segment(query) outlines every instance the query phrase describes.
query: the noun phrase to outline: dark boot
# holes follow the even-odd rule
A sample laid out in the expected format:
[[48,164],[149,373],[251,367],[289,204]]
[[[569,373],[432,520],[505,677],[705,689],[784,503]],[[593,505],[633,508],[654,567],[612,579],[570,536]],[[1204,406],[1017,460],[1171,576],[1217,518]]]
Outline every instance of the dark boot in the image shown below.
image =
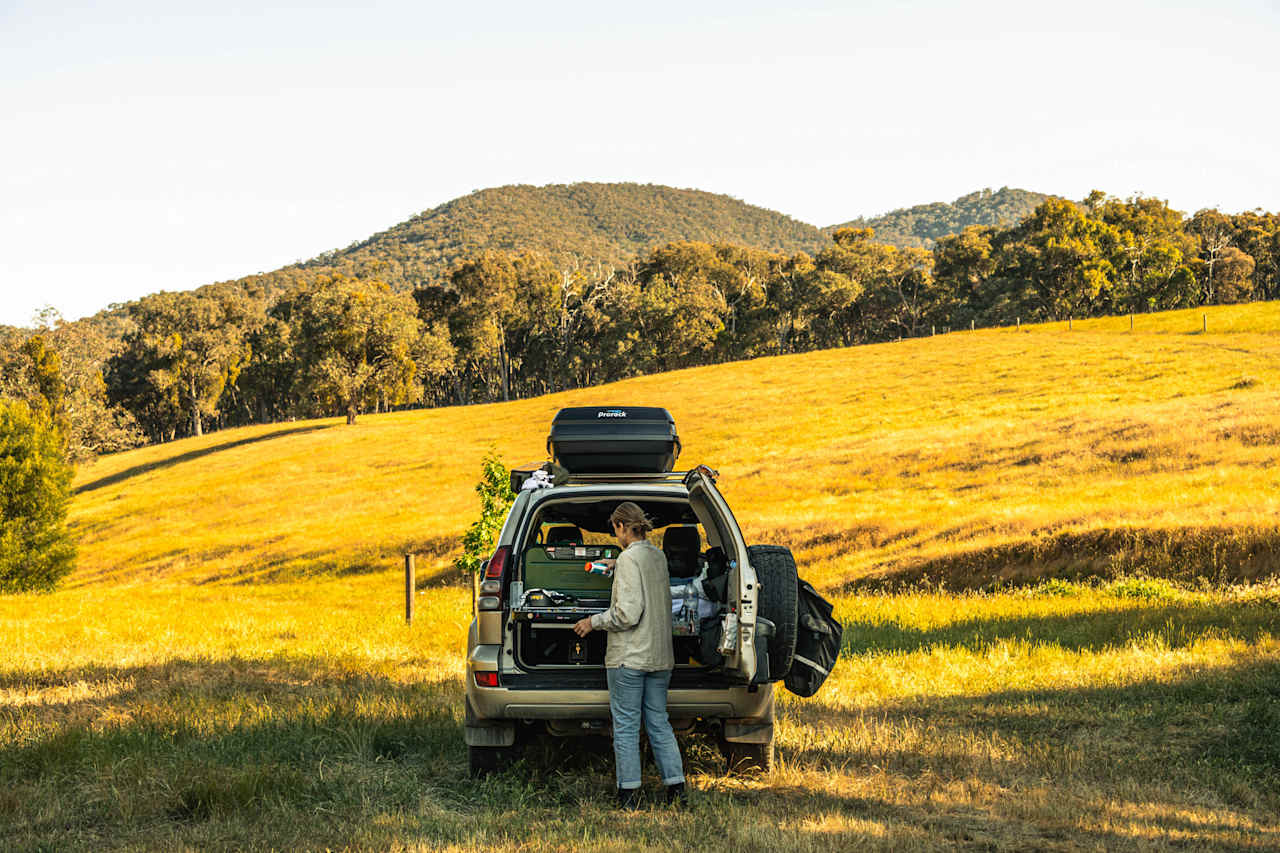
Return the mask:
[[666,786],[665,791],[665,803],[668,805],[675,805],[681,807],[688,806],[688,801],[684,782],[671,785]]
[[619,808],[630,811],[637,810],[640,806],[640,789],[627,789],[617,788],[617,803]]

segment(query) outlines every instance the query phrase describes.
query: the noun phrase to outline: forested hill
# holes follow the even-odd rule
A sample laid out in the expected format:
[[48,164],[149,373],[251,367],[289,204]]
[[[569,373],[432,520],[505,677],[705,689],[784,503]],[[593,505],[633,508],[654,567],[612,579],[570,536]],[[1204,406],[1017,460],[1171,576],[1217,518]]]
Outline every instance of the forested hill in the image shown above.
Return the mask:
[[476,191],[427,211],[349,247],[324,254],[299,266],[311,273],[325,268],[348,275],[378,277],[400,290],[443,280],[454,263],[485,249],[536,249],[622,266],[653,246],[679,240],[731,243],[784,252],[817,251],[830,241],[819,228],[724,195],[649,184],[619,183],[580,183],[548,186],[513,185]]
[[[787,253],[816,253],[826,246],[838,225],[823,229],[722,194],[650,184],[622,183],[577,183],[544,186],[514,185],[479,190],[426,211],[363,240],[281,269],[219,284],[218,291],[232,285],[269,300],[294,285],[329,271],[353,277],[381,279],[400,292],[444,281],[453,265],[486,249],[510,250],[539,249],[562,259],[573,255],[587,264],[625,265],[656,245],[685,240],[732,244]],[[877,217],[855,219],[843,225],[875,228],[877,241],[900,246],[931,246],[935,240],[972,224],[1016,224],[1048,196],[1023,190],[1004,188],[974,192],[951,203],[937,203],[898,210]],[[93,320],[113,337],[118,336],[120,310],[107,310]]]
[[860,218],[825,229],[829,234],[842,227],[874,228],[876,240],[901,247],[909,246],[931,248],[936,240],[951,234],[957,234],[970,225],[1012,225],[1021,221],[1049,196],[1025,190],[1004,187],[996,191],[985,189],[963,196],[952,203],[938,202],[895,210],[874,218]]

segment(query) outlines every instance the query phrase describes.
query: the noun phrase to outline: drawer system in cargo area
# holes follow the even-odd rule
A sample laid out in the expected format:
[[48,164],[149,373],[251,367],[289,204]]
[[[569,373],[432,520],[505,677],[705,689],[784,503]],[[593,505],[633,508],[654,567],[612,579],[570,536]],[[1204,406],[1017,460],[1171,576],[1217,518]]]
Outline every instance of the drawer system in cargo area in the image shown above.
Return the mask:
[[[571,629],[576,621],[604,608],[593,610],[566,608],[554,615],[544,612],[517,611],[514,615],[516,642],[520,663],[527,667],[554,666],[587,667],[604,665],[608,634],[603,631],[594,631],[581,639]],[[677,668],[701,666],[701,643],[698,637],[673,637],[673,650]]]
[[526,549],[524,556],[524,581],[523,586],[524,590],[545,589],[577,596],[600,597],[608,599],[612,584],[611,576],[590,573],[587,568],[590,562],[605,559],[616,559],[620,552],[618,546],[568,544],[564,545],[534,545]]
[[[587,567],[593,560],[616,559],[621,550],[615,545],[540,545],[527,547],[524,555],[523,592],[511,612],[519,659],[524,666],[603,666],[607,639],[607,632],[597,631],[582,639],[571,631],[574,623],[608,608],[612,583],[612,577],[588,572]],[[700,653],[699,637],[693,636],[676,636],[673,641],[677,665],[698,665],[696,659]]]

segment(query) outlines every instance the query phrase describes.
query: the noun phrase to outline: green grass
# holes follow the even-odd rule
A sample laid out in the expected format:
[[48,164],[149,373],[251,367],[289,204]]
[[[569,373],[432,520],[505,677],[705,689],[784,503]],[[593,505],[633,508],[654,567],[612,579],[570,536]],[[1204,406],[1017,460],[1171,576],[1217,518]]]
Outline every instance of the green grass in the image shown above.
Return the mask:
[[[72,518],[81,539],[81,568],[62,592],[0,598],[0,833],[5,849],[801,850],[862,849],[1280,849],[1280,558],[1280,337],[1280,303],[1211,309],[1207,336],[1191,312],[1123,318],[989,331],[690,370],[518,403],[366,417],[353,429],[328,421],[246,428],[104,458],[79,474]],[[460,703],[469,600],[448,564],[477,507],[472,487],[484,449],[493,443],[513,462],[536,458],[556,407],[599,401],[667,404],[677,417],[689,462],[710,461],[751,540],[791,543],[807,577],[833,598],[846,631],[841,661],[821,694],[807,701],[780,693],[777,771],[767,779],[726,778],[712,742],[692,737],[685,746],[695,798],[687,813],[651,808],[621,816],[609,806],[612,758],[595,743],[543,741],[511,772],[482,782],[467,778]],[[414,627],[403,625],[399,553],[413,549],[425,579]]]

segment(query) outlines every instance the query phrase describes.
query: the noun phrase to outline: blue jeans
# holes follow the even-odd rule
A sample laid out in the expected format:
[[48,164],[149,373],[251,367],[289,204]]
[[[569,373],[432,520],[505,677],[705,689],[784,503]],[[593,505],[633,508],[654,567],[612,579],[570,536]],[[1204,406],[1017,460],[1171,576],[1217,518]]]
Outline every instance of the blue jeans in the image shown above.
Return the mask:
[[672,672],[667,670],[649,672],[623,667],[606,669],[613,726],[613,743],[615,754],[617,786],[623,789],[635,789],[641,787],[641,760],[639,748],[640,726],[643,721],[663,783],[669,785],[685,782],[679,746],[669,721],[667,710],[668,689]]

